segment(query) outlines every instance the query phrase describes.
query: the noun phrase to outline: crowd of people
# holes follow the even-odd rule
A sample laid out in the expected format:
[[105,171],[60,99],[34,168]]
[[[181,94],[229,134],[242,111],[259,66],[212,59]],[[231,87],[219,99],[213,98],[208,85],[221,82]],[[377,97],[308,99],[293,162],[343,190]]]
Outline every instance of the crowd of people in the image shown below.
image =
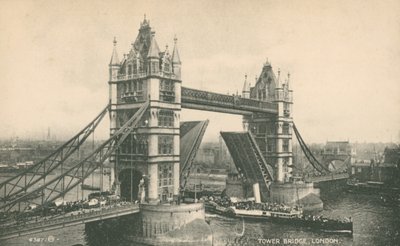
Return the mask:
[[[38,221],[50,219],[54,217],[58,217],[60,215],[79,213],[85,213],[89,209],[96,209],[105,206],[109,207],[126,205],[131,203],[124,200],[126,199],[109,199],[109,197],[100,196],[96,197],[91,196],[91,199],[84,199],[76,201],[72,201],[68,202],[64,201],[58,201],[50,203],[40,207],[33,205],[28,206],[26,210],[22,211],[16,211],[0,212],[0,224],[3,225],[19,224],[33,221],[38,222]],[[133,203],[138,203],[138,201],[134,201]]]
[[289,213],[294,210],[296,211],[300,211],[302,209],[298,206],[291,207],[284,205],[286,204],[272,203],[257,203],[254,201],[232,201],[232,199],[226,196],[222,197],[217,197],[212,196],[208,197],[204,197],[200,200],[208,201],[212,201],[216,203],[218,205],[226,208],[231,207],[235,207],[236,209],[249,210],[258,210],[267,211],[280,212]]

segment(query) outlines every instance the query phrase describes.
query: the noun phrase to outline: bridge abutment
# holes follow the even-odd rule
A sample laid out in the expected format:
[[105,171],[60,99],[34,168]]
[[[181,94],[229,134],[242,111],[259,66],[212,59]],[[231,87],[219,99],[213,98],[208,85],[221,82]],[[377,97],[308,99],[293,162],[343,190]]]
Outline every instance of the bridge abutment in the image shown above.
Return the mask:
[[141,235],[133,237],[130,240],[137,243],[142,243],[150,245],[175,245],[179,244],[190,245],[212,245],[212,233],[210,227],[205,221],[205,213],[203,203],[196,203],[192,204],[169,205],[163,204],[158,205],[146,204],[140,204],[142,229]]
[[[274,183],[270,185],[270,202],[282,203],[292,205],[301,205],[305,211],[322,210],[323,206],[323,202],[319,197],[320,192],[319,189],[315,188],[313,183],[297,182],[290,183]],[[313,201],[310,203],[307,198],[311,196],[313,197]]]

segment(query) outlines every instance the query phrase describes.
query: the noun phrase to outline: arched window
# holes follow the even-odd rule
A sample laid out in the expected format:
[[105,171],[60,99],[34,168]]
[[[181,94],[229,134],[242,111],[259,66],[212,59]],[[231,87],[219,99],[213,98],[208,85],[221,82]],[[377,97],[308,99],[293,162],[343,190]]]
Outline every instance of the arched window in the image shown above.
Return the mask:
[[171,110],[161,110],[159,111],[158,120],[158,126],[163,127],[173,127],[174,125],[174,120],[173,111]]
[[168,72],[166,73],[170,72],[170,65],[168,61],[167,60],[164,64],[164,72]]
[[151,72],[154,74],[158,72],[158,63],[156,62],[151,62]]
[[128,67],[128,75],[131,75],[132,73],[132,64],[129,64]]
[[137,63],[135,59],[133,62],[133,74],[137,74]]
[[165,135],[158,137],[158,153],[162,155],[166,155],[174,153],[173,152],[173,136]]
[[139,73],[143,73],[144,71],[143,61],[140,60],[139,63]]

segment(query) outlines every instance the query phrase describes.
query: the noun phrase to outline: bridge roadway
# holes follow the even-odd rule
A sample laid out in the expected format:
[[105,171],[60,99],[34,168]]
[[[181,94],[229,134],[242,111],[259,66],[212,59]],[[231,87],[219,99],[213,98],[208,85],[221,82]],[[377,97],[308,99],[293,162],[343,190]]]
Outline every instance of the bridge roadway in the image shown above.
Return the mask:
[[274,115],[278,115],[278,109],[276,103],[244,98],[238,95],[228,95],[217,93],[182,87],[181,90],[181,104],[182,108],[202,110],[226,113],[234,114],[247,115],[251,115],[254,113],[264,113]]
[[349,174],[347,173],[336,173],[338,174],[333,173],[331,174],[321,176],[305,177],[305,181],[308,182],[314,182],[314,183],[330,181],[335,180],[347,179],[349,178]]
[[[35,221],[11,225],[0,225],[0,240],[3,240],[36,233],[53,230],[76,225],[81,224],[113,218],[131,214],[139,213],[139,204],[129,203],[127,202],[94,209],[90,209],[72,212],[68,214],[60,215],[59,217],[46,219],[41,218],[41,221]],[[77,212],[82,212],[78,214],[73,214]]]

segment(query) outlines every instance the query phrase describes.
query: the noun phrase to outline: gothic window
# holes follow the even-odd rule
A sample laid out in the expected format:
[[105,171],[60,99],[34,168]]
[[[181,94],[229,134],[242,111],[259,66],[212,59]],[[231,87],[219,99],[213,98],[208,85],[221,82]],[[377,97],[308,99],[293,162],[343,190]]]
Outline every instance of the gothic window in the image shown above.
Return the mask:
[[283,152],[288,152],[289,150],[289,140],[287,139],[283,139]]
[[158,184],[161,189],[159,189],[160,194],[162,192],[167,194],[169,193],[168,189],[172,186],[173,182],[173,175],[171,165],[172,167],[173,163],[166,163],[162,164],[159,164],[158,169]]
[[276,130],[275,132],[275,124],[271,123],[267,123],[267,134],[272,135],[270,134],[275,134]]
[[158,120],[158,126],[163,127],[173,127],[174,125],[174,112],[171,110],[161,110],[159,111]]
[[167,62],[165,62],[164,65],[164,72],[170,72],[170,64]]
[[162,101],[169,102],[173,102],[175,101],[174,82],[169,80],[161,80],[160,83],[160,100]]
[[143,81],[139,81],[138,84],[138,91],[142,91],[143,89]]
[[156,73],[158,72],[158,66],[157,62],[151,62],[151,73],[155,74]]
[[267,151],[270,152],[275,152],[275,142],[274,144],[273,140],[269,141],[268,142],[267,147]]
[[258,126],[258,133],[261,134],[265,134],[266,132],[266,127],[265,123],[259,123]]
[[163,135],[158,137],[158,153],[161,155],[165,155],[172,154],[173,152],[173,136],[165,135]]
[[283,134],[288,135],[289,133],[289,124],[287,123],[283,123],[282,132]]
[[125,93],[129,92],[130,87],[129,89],[129,83],[125,83]]
[[131,75],[132,73],[132,66],[130,63],[128,66],[128,75]]
[[133,91],[137,91],[137,81],[132,82],[133,84]]
[[133,65],[133,74],[137,74],[137,64],[136,60],[134,60]]
[[143,61],[139,61],[139,73],[143,73],[144,71]]

